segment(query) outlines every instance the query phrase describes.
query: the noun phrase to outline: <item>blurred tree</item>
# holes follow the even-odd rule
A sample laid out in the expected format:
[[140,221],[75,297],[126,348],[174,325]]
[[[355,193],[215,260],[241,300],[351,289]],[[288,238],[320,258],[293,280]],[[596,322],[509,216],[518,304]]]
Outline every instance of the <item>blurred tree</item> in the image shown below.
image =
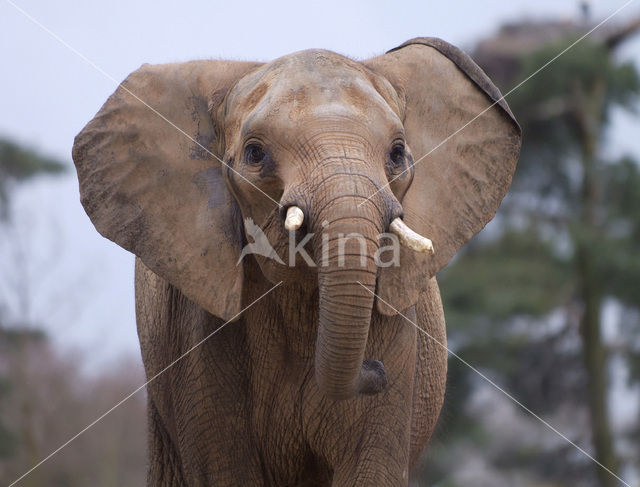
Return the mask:
[[[506,97],[524,132],[523,149],[513,185],[491,234],[474,240],[459,258],[441,273],[440,278],[451,340],[462,357],[500,377],[504,387],[537,413],[557,416],[562,411],[573,411],[575,421],[581,418],[579,411],[587,405],[587,435],[581,436],[579,424],[573,438],[592,442],[594,457],[619,475],[620,463],[613,438],[608,407],[609,350],[602,337],[602,310],[605,299],[614,298],[631,310],[640,310],[640,172],[637,163],[628,157],[610,160],[604,147],[612,111],[617,107],[633,111],[640,91],[640,78],[634,65],[617,60],[614,51],[640,27],[639,19],[584,40]],[[589,30],[586,22],[522,22],[504,26],[497,35],[479,43],[473,57],[505,93]],[[603,468],[575,456],[565,443],[554,444],[550,458],[540,451],[532,458],[531,443],[520,437],[520,444],[500,451],[493,461],[498,468],[513,469],[529,464],[541,478],[570,485],[596,483],[608,487],[619,482]],[[619,340],[615,350],[633,367],[640,349],[628,326],[629,340]],[[452,358],[453,379],[471,373]],[[457,406],[452,422],[467,424],[466,411]],[[461,383],[468,399],[472,379]]]
[[[140,361],[124,360],[112,370],[92,376],[82,375],[77,359],[59,353],[39,327],[40,323],[34,323],[29,312],[34,298],[29,291],[33,277],[29,275],[24,264],[35,257],[29,248],[11,231],[18,223],[11,220],[10,203],[11,191],[17,184],[42,174],[58,174],[67,168],[65,164],[41,155],[5,139],[0,139],[0,245],[2,260],[11,261],[12,266],[1,266],[0,285],[0,485],[7,485],[14,481],[145,381]],[[145,476],[146,407],[144,393],[132,398],[82,436],[31,473],[19,483],[25,487],[45,485],[67,487],[94,485],[107,487],[143,485]],[[67,299],[67,304],[77,309],[78,303]],[[11,294],[19,305],[9,306]],[[51,261],[38,263],[51,270]],[[59,257],[54,248],[53,259]]]
[[[66,168],[64,164],[54,159],[42,156],[7,139],[0,137],[0,225],[8,225],[10,207],[9,203],[10,189],[13,183],[24,181],[43,173],[55,174],[60,173]],[[23,340],[34,340],[40,337],[40,333],[30,330],[6,329],[5,302],[0,298],[0,348],[9,344],[22,343]],[[0,417],[0,459],[10,457],[16,450],[18,443],[18,432],[10,429],[3,418],[7,417],[3,413]],[[5,400],[11,396],[13,384],[11,378],[0,372],[0,411]]]
[[66,169],[66,165],[52,158],[43,156],[30,149],[21,146],[5,138],[0,137],[0,221],[6,221],[9,216],[9,191],[12,183],[23,181],[44,173],[53,174],[61,173]]
[[[7,485],[14,481],[144,382],[144,375],[139,361],[123,360],[112,369],[93,376],[83,375],[79,370],[79,363],[71,357],[60,355],[40,331],[12,330],[0,330],[0,371],[9,384],[10,390],[1,399],[2,415],[12,440],[8,454],[0,457],[0,485]],[[146,406],[144,394],[137,394],[23,479],[19,485],[26,487],[39,486],[81,487],[89,485],[107,487],[143,485],[145,477],[146,449]]]

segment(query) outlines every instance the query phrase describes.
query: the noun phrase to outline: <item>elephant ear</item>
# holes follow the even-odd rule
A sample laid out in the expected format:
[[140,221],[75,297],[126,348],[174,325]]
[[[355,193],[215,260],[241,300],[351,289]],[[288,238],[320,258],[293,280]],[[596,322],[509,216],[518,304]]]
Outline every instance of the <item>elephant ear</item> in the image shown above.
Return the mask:
[[216,61],[194,61],[151,66],[145,64],[128,77],[75,139],[72,156],[77,169],[82,204],[94,225],[102,235],[135,254],[154,272],[178,288],[189,298],[211,313],[225,319],[234,318],[241,308],[243,273],[241,267],[236,265],[240,252],[241,238],[232,216],[233,201],[224,181],[215,126],[209,111],[209,103],[220,103],[225,94],[239,78],[260,64],[252,63]]
[[378,309],[385,314],[396,313],[381,301],[386,301],[399,311],[416,303],[419,296],[426,288],[431,277],[449,262],[459,248],[492,219],[509,187],[519,154],[521,142],[521,130],[499,91],[470,57],[452,45],[435,38],[420,38],[411,40],[381,56],[365,62],[370,68],[386,77],[398,94],[403,112],[406,140],[415,160],[413,181],[402,201],[405,221],[409,227],[432,240],[436,251],[433,255],[421,254],[402,247],[399,266],[381,269],[378,284]]

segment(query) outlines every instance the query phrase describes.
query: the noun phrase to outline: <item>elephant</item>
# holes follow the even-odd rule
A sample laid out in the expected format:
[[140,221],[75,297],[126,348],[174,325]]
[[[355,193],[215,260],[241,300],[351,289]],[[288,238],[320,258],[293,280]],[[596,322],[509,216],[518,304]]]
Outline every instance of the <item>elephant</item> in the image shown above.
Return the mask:
[[[447,362],[445,323],[436,273],[449,262],[457,250],[493,218],[510,185],[520,151],[521,129],[499,91],[466,53],[437,38],[415,38],[375,58],[359,61],[327,50],[313,49],[292,53],[269,62],[206,60],[142,66],[128,76],[76,138],[73,149],[83,207],[99,233],[135,255],[136,318],[144,368],[148,376],[148,486],[363,486],[408,486],[410,470],[428,444],[444,402]],[[260,240],[270,244],[270,252],[242,251]],[[382,249],[397,257],[392,266],[378,258]]]

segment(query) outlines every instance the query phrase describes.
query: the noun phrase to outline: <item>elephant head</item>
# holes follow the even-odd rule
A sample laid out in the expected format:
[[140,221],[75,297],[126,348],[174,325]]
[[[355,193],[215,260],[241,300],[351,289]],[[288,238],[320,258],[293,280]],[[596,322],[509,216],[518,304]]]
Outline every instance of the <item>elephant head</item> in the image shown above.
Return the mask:
[[[382,363],[363,357],[374,305],[381,314],[392,315],[415,304],[430,278],[451,259],[457,250],[492,218],[509,186],[520,148],[520,129],[498,91],[467,55],[439,39],[415,39],[383,55],[360,63],[322,49],[299,52],[268,63],[200,61],[141,67],[127,78],[75,140],[73,155],[79,177],[82,203],[100,233],[135,254],[151,269],[209,312],[226,320],[235,319],[243,308],[243,247],[247,242],[244,221],[260,230],[278,255],[255,256],[263,275],[273,282],[292,279],[318,287],[319,317],[315,367],[317,384],[328,397],[339,399],[382,390],[386,380]],[[375,258],[382,245],[379,237],[389,231],[399,234],[403,242],[397,266],[379,267]],[[299,258],[289,262],[293,244],[309,249],[313,262]],[[435,252],[417,252],[409,246],[427,248],[430,242],[421,235],[432,240]]]

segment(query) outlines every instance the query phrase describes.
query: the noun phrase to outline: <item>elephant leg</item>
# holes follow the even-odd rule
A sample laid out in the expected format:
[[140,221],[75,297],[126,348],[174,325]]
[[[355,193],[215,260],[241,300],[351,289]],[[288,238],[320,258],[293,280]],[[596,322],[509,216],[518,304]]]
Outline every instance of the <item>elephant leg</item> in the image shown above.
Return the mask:
[[175,487],[186,486],[179,456],[176,452],[167,432],[163,425],[159,414],[150,397],[148,400],[148,417],[149,439],[148,443],[149,453],[149,459],[147,481],[147,487]]
[[[341,448],[337,449],[342,453],[333,458],[334,471],[332,486],[336,487],[359,486],[392,487],[408,485],[410,442],[410,428],[411,414],[409,410],[412,398],[411,389],[413,378],[415,350],[404,350],[406,361],[392,360],[388,356],[386,361],[390,375],[395,380],[388,397],[382,395],[372,398],[361,398],[362,403],[370,402],[368,406],[356,412],[351,418],[357,420],[341,430],[338,442],[343,443]],[[415,340],[415,333],[406,327],[405,331]]]
[[445,394],[447,365],[446,332],[444,317],[439,290],[436,279],[432,278],[425,293],[421,297],[415,308],[415,315],[406,315],[424,331],[417,334],[417,355],[414,384],[411,429],[410,467],[414,466],[427,444],[435,428],[443,403]]

